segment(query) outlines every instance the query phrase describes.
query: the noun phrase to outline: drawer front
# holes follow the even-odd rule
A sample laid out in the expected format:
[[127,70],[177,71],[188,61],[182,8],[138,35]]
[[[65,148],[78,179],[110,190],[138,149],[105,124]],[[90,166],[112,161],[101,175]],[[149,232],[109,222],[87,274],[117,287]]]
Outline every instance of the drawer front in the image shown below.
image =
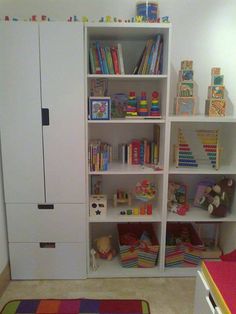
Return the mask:
[[7,213],[8,231],[9,242],[40,242],[44,241],[49,242],[51,241],[56,242],[86,242],[86,213],[84,204],[54,204],[53,209],[47,209],[43,208],[39,209],[37,204],[6,204]]
[[200,314],[198,313],[204,314],[203,309],[205,309],[206,305],[206,297],[210,296],[209,295],[209,287],[203,275],[200,271],[197,272],[196,281],[195,293],[194,306],[194,314]]
[[39,243],[10,243],[9,248],[10,255],[11,275],[12,279],[82,279],[86,278],[86,243],[56,243],[54,248],[52,244],[41,244],[41,248]]

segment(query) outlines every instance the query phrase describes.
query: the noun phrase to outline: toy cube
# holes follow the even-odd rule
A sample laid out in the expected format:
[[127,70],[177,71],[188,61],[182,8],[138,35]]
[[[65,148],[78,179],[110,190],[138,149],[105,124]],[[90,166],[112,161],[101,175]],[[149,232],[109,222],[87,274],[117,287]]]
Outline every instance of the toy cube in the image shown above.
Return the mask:
[[211,83],[212,85],[216,85],[220,86],[218,85],[223,85],[224,81],[224,76],[222,75],[212,75]]
[[180,70],[179,73],[179,81],[192,81],[193,79],[193,70]]
[[107,212],[107,199],[106,195],[91,195],[90,198],[90,216],[106,216]]
[[192,70],[193,66],[193,61],[191,60],[185,60],[181,62],[181,70]]
[[178,90],[177,92],[179,97],[192,97],[193,95],[193,82],[189,81],[187,82],[183,81],[178,84]]
[[225,116],[225,112],[226,106],[225,100],[218,99],[220,100],[214,99],[208,99],[207,101],[206,99],[205,113],[206,115],[214,117],[221,116]]
[[215,85],[213,86],[209,86],[208,89],[208,99],[222,99],[223,101],[224,97],[224,86],[219,86]]
[[193,97],[177,97],[175,101],[175,111],[176,115],[183,115],[187,116],[194,115],[195,113],[195,98]]
[[211,75],[220,75],[221,69],[222,68],[217,67],[213,67],[211,70]]

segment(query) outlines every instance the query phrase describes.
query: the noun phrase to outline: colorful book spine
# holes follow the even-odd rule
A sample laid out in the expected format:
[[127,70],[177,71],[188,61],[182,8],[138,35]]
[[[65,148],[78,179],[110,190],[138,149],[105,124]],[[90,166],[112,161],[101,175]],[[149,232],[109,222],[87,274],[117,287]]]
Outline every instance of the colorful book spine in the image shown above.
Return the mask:
[[98,56],[99,64],[101,69],[101,73],[103,74],[105,73],[103,63],[101,52],[100,48],[100,44],[97,40],[96,45],[96,50],[98,54]]
[[105,51],[106,57],[108,68],[109,74],[114,74],[114,69],[112,59],[110,48],[111,47],[105,47]]
[[108,65],[107,66],[106,56],[105,52],[104,47],[100,47],[101,54],[102,58],[103,67],[104,71],[104,74],[109,74]]
[[159,48],[161,37],[161,36],[159,33],[156,37],[155,45],[153,53],[153,56],[150,69],[150,74],[155,74],[155,67],[158,54]]
[[118,57],[120,72],[120,74],[125,74],[124,66],[123,55],[122,51],[122,47],[120,43],[117,44]]
[[89,52],[90,67],[91,71],[92,74],[96,74],[95,63],[95,61],[93,57],[93,51],[92,47],[90,47]]
[[111,46],[111,52],[113,64],[115,74],[120,74],[119,62],[118,59],[117,48],[113,46],[112,48]]

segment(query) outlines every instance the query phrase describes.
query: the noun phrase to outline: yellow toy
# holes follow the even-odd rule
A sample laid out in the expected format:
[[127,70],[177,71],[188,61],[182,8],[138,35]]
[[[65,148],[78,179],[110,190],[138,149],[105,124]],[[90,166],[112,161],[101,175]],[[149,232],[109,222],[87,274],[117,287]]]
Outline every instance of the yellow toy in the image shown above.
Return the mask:
[[116,254],[116,252],[112,247],[111,241],[112,237],[113,236],[109,235],[107,236],[103,236],[99,238],[95,239],[96,247],[96,253],[97,251],[96,257],[98,257],[102,259],[112,260],[112,259]]

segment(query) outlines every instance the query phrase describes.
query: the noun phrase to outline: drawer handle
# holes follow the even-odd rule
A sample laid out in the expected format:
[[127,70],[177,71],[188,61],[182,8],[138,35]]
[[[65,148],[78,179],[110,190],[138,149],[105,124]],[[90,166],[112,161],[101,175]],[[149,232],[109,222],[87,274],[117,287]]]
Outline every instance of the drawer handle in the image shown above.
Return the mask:
[[40,242],[39,244],[40,248],[56,248],[56,243],[54,242]]
[[42,108],[42,125],[44,126],[48,126],[50,125],[49,116],[49,109],[47,108]]
[[54,205],[52,204],[38,204],[38,209],[42,210],[41,209],[43,210],[44,209],[54,209]]

